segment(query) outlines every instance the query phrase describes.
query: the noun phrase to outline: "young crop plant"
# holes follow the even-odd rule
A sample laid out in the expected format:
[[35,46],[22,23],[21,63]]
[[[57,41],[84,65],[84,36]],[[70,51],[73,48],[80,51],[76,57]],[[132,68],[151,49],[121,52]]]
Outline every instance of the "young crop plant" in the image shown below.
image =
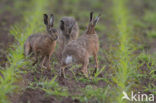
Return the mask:
[[92,103],[97,102],[98,103],[102,103],[106,102],[107,103],[108,98],[106,98],[110,96],[109,92],[110,88],[109,86],[108,86],[104,88],[100,88],[95,86],[89,85],[85,86],[87,87],[81,89],[81,92],[83,92],[79,95],[74,95],[73,98],[78,99],[83,103],[83,102],[86,103],[90,103],[91,102]]
[[[155,64],[156,62],[155,57],[154,59],[151,55],[144,52],[142,52],[137,58],[138,66],[136,71],[135,72],[135,80],[139,82],[139,85],[142,85],[142,88],[144,92],[149,92],[155,94],[156,94],[155,89],[155,84],[154,82],[156,81],[155,70],[156,65]],[[149,81],[146,81],[146,84],[144,83],[146,79]],[[139,62],[143,62],[140,64],[139,66]],[[141,88],[140,89],[141,91]]]
[[[148,94],[151,93],[155,95],[156,93],[155,89],[156,85],[155,83],[156,79],[155,73],[156,73],[155,67],[156,67],[155,63],[156,63],[155,45],[154,47],[153,44],[155,42],[156,32],[156,28],[155,30],[156,24],[156,8],[155,6],[156,2],[153,0],[146,0],[145,3],[150,7],[146,9],[145,8],[143,16],[136,18],[137,21],[141,20],[143,20],[139,22],[143,25],[145,25],[144,28],[138,28],[140,29],[144,32],[145,32],[146,35],[141,35],[142,31],[141,33],[140,31],[140,36],[143,36],[141,37],[145,38],[143,42],[143,40],[141,41],[145,44],[142,44],[142,47],[144,47],[141,53],[138,56],[136,60],[137,66],[137,68],[133,74],[135,78],[135,81],[139,83],[132,88],[137,88],[140,90],[140,91],[144,91],[143,92]],[[145,47],[146,46],[150,47],[147,50]],[[142,87],[140,88],[137,87]]]
[[116,24],[118,32],[117,35],[119,36],[118,43],[119,41],[119,46],[117,51],[116,49],[116,54],[118,58],[116,69],[116,74],[113,78],[113,80],[117,85],[116,89],[116,93],[117,93],[115,97],[116,97],[116,102],[119,103],[123,103],[126,101],[122,100],[123,92],[124,91],[128,92],[129,87],[128,82],[129,76],[132,70],[131,59],[130,55],[132,54],[130,43],[132,46],[131,39],[129,32],[129,28],[128,21],[129,17],[127,7],[126,9],[126,4],[127,0],[113,0],[114,7],[113,8],[114,13],[114,17]]
[[[50,80],[44,78],[40,78],[42,79],[36,82],[34,82],[29,86],[35,89],[38,88],[46,92],[47,95],[57,96],[58,97],[62,96],[67,97],[69,94],[67,88],[61,86],[57,83],[56,78],[59,76],[56,75]],[[35,88],[34,86],[35,84]]]
[[146,10],[144,16],[143,15],[143,20],[144,20],[146,24],[149,29],[146,30],[147,36],[151,38],[156,38],[156,30],[154,29],[156,26],[156,18],[155,20],[156,16],[156,12],[155,14],[156,10],[150,11],[151,10]]
[[42,18],[44,8],[47,6],[47,2],[42,0],[38,0],[37,2],[33,0],[29,2],[28,1],[28,5],[33,7],[33,9],[29,10],[28,10],[25,12],[23,12],[23,16],[24,18],[22,22],[12,28],[10,32],[12,33],[16,40],[16,42],[13,46],[13,49],[10,49],[9,55],[8,58],[9,66],[5,69],[0,71],[1,72],[0,79],[0,103],[8,103],[8,94],[12,93],[17,86],[15,84],[16,81],[19,76],[20,76],[19,73],[21,71],[20,69],[28,62],[24,61],[23,48],[24,43],[27,37],[33,33],[38,31],[41,29],[39,29],[42,22],[39,22],[42,20],[41,16]]

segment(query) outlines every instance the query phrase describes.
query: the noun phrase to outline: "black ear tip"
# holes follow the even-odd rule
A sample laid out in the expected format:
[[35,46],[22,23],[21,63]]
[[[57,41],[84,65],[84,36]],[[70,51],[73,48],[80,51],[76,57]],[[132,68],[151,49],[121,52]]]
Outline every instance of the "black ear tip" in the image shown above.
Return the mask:
[[91,14],[95,12],[93,11],[90,12]]
[[51,14],[49,15],[52,17],[55,15]]
[[59,21],[62,23],[64,23],[64,21],[62,20]]
[[91,10],[90,15],[93,15],[94,12],[92,11]]
[[47,18],[49,16],[47,14],[43,14],[43,16]]

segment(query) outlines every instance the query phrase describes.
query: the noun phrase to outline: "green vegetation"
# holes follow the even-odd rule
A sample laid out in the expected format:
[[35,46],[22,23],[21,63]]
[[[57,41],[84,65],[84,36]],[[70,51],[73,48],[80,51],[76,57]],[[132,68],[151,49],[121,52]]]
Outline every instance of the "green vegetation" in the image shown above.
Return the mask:
[[[146,1],[146,5],[149,5],[149,9],[148,7],[144,12],[144,15],[141,17],[137,17],[137,20],[141,22],[143,26],[144,25],[147,25],[145,26],[137,27],[137,29],[144,29],[141,33],[143,32],[147,35],[142,39],[144,39],[143,43],[148,43],[145,45],[149,46],[148,45],[152,46],[150,50],[146,49],[143,49],[141,53],[138,56],[136,61],[137,65],[137,68],[135,76],[136,76],[135,80],[138,81],[138,85],[136,87],[137,88],[141,91],[148,93],[149,92],[155,94],[156,94],[156,87],[155,82],[156,80],[155,75],[156,71],[155,66],[156,68],[155,62],[156,64],[156,60],[155,49],[154,51],[155,46],[152,44],[155,43],[155,35],[156,19],[155,21],[156,13],[156,9],[154,5],[156,2],[153,0]],[[141,88],[138,87],[140,87],[139,85],[141,85]],[[144,83],[145,81],[146,79],[146,83]],[[133,88],[135,88],[134,85]]]
[[31,83],[29,87],[29,88],[33,88],[34,90],[34,84],[35,86],[35,90],[37,88],[41,89],[47,93],[49,95],[59,96],[63,96],[67,97],[69,95],[67,89],[65,88],[60,87],[58,83],[56,81],[57,76],[56,76],[51,80],[46,80],[48,79],[40,78],[42,79],[36,82]]
[[[2,70],[1,71],[2,75],[0,77],[0,102],[2,103],[6,103],[8,102],[7,98],[7,94],[10,93],[12,93],[16,86],[17,85],[14,85],[15,82],[19,76],[20,70],[23,66],[27,64],[26,60],[25,62],[24,59],[23,50],[23,46],[25,41],[28,37],[30,35],[35,32],[39,31],[40,24],[43,22],[40,22],[42,17],[41,15],[43,14],[43,8],[45,8],[47,4],[41,0],[37,2],[33,1],[29,1],[31,2],[29,3],[33,5],[33,11],[27,11],[23,13],[24,17],[24,21],[20,24],[18,26],[18,24],[11,29],[11,35],[12,33],[17,41],[17,43],[13,45],[13,49],[10,49],[10,52],[8,58],[9,65],[6,69]],[[24,25],[25,23],[26,25],[26,26]]]
[[89,103],[91,99],[92,101],[93,102],[100,101],[98,102],[102,101],[106,101],[107,98],[106,98],[108,94],[109,87],[105,88],[98,88],[95,86],[87,85],[86,87],[82,89],[82,95],[81,93],[78,97],[77,95],[77,99],[80,99],[80,101],[88,103],[88,101]]
[[129,77],[130,72],[132,71],[131,58],[131,53],[132,51],[128,49],[132,49],[130,47],[131,41],[131,37],[129,35],[128,18],[129,20],[128,12],[126,6],[126,0],[119,0],[117,1],[115,0],[113,1],[114,5],[114,15],[118,31],[118,34],[116,34],[120,37],[118,38],[119,40],[119,46],[117,52],[116,50],[116,54],[118,58],[116,69],[117,69],[116,71],[116,75],[117,76],[113,77],[113,81],[118,85],[117,89],[118,95],[116,98],[117,98],[118,103],[121,103],[122,101],[122,99],[121,99],[123,95],[122,93],[123,91],[127,91],[127,87],[129,86],[125,84],[129,83],[127,82]]
[[[7,60],[8,58],[7,67],[0,67],[0,103],[10,103],[14,98],[15,94],[19,100],[23,98],[29,102],[45,102],[55,102],[59,103],[63,101],[67,102],[98,103],[129,103],[130,101],[122,99],[123,91],[124,91],[130,96],[131,91],[149,94],[156,94],[156,52],[155,54],[156,46],[156,13],[155,0],[106,0],[69,0],[65,1],[61,0],[32,0],[26,1],[17,0],[14,4],[17,15],[22,15],[21,19],[15,24],[11,26],[10,33],[15,37],[15,42],[9,49]],[[100,49],[98,54],[99,64],[99,69],[97,73],[93,74],[95,62],[93,58],[90,59],[90,63],[88,69],[90,77],[86,78],[80,73],[80,65],[72,65],[66,72],[67,78],[64,79],[58,76],[59,70],[59,63],[55,57],[55,55],[52,56],[51,63],[51,70],[41,69],[36,66],[32,66],[31,60],[29,58],[25,58],[23,54],[24,49],[23,48],[25,41],[31,34],[44,31],[45,27],[43,23],[43,13],[53,13],[55,16],[55,24],[56,28],[59,27],[59,21],[62,16],[71,16],[75,17],[79,24],[80,30],[80,36],[85,31],[89,21],[89,11],[95,11],[95,15],[102,14],[99,22],[96,27],[96,31],[99,37]],[[34,95],[32,91],[27,91],[27,89],[31,89],[38,93],[34,98],[27,98],[28,93]],[[4,10],[11,10],[8,6]],[[38,101],[34,101],[37,97]],[[6,12],[2,10],[1,12]]]

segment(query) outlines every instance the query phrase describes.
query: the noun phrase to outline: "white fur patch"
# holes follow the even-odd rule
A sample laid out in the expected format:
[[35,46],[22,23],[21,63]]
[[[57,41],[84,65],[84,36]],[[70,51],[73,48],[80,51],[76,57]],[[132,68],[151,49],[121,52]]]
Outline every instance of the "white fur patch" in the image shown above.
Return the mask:
[[65,63],[68,64],[72,62],[72,56],[67,56],[65,60]]

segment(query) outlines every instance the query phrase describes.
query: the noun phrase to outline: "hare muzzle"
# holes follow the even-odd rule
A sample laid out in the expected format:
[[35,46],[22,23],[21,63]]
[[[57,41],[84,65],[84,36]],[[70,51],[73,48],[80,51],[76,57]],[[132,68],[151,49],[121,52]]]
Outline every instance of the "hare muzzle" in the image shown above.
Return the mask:
[[55,40],[59,39],[58,38],[58,35],[56,35],[54,39]]

